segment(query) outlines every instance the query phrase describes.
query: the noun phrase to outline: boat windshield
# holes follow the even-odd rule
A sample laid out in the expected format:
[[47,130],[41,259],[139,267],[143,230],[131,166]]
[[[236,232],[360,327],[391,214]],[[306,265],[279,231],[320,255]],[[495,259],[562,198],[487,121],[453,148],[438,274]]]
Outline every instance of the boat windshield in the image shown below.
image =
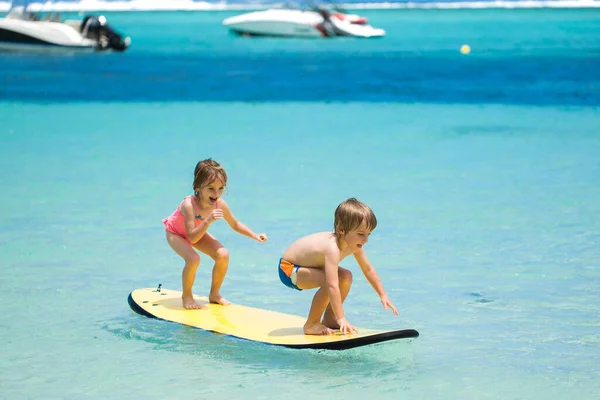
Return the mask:
[[11,2],[11,6],[8,12],[6,17],[9,18],[21,19],[25,20],[38,21],[40,20],[40,14],[32,12],[27,9],[30,4],[32,0],[15,0]]

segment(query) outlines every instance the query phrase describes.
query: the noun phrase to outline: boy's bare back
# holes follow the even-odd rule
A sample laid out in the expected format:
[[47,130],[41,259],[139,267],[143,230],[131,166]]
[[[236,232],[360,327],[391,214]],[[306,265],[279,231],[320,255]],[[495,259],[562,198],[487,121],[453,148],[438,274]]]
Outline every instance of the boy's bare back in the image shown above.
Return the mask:
[[325,253],[330,252],[337,252],[340,256],[340,260],[347,256],[340,253],[334,232],[319,232],[300,238],[287,249],[283,255],[284,259],[296,265],[309,268],[324,268],[325,264]]

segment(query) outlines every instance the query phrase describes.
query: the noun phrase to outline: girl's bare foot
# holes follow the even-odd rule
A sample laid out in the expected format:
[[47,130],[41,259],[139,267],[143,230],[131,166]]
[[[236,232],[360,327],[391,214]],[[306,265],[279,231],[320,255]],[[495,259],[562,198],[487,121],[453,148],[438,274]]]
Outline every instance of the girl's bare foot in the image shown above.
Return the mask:
[[182,295],[182,299],[183,307],[187,309],[202,309],[203,307],[194,300],[193,296],[191,297],[183,297]]
[[223,305],[224,306],[229,305],[232,303],[231,302],[219,295],[213,296],[214,295],[210,295],[209,298],[210,303]]
[[308,324],[308,323],[304,325],[304,334],[309,335],[327,335],[335,333],[331,329],[324,325],[320,323],[316,323]]

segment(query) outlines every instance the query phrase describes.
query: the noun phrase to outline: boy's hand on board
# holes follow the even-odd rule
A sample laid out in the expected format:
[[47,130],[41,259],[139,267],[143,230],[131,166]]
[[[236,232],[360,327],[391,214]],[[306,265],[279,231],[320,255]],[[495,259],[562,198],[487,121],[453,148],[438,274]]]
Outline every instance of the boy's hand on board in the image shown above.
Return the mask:
[[341,318],[337,319],[336,323],[337,322],[339,326],[339,329],[341,333],[346,334],[358,333],[358,331],[355,327],[350,324],[348,320],[344,317]]

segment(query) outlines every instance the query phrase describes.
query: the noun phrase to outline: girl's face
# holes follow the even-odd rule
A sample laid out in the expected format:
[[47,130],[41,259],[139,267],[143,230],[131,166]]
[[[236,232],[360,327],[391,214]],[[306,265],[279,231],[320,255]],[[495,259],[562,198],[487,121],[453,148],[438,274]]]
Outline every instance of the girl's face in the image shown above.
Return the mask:
[[220,179],[216,179],[216,180],[205,186],[204,186],[200,192],[201,201],[212,205],[216,206],[218,200],[221,196],[224,189],[224,184]]
[[367,227],[367,225],[364,220],[356,229],[350,231],[342,237],[344,241],[345,241],[352,253],[356,252],[364,246],[368,241],[371,231]]

